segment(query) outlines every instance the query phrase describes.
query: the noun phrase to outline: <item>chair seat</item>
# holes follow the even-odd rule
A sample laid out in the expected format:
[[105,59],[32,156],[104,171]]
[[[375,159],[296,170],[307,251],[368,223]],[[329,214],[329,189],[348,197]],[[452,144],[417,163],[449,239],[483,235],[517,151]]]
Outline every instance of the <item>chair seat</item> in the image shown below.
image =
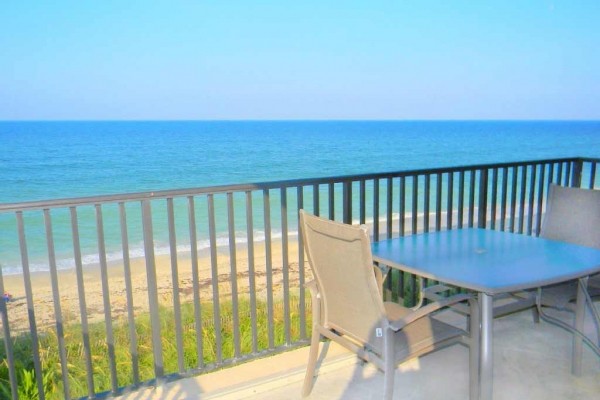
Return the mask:
[[[577,298],[577,288],[578,283],[576,280],[556,285],[544,287],[542,291],[541,305],[556,308],[562,310],[570,310],[574,307],[572,302]],[[596,275],[591,277],[588,283],[588,292],[592,298],[600,296],[600,276]]]
[[542,289],[541,305],[551,307],[562,310],[570,309],[569,303],[576,298],[577,290],[577,281],[570,281],[562,284],[545,287]]
[[600,292],[600,274],[597,274],[590,277],[588,283],[588,287],[590,291],[593,290]]
[[[395,335],[395,359],[398,364],[410,357],[411,358],[430,351],[435,347],[444,347],[435,345],[441,342],[455,343],[452,339],[460,341],[462,337],[467,336],[466,332],[452,325],[443,322],[430,316],[426,316],[410,324]],[[384,305],[388,318],[393,321],[401,318],[413,312],[413,310],[402,306],[396,303],[384,302]]]

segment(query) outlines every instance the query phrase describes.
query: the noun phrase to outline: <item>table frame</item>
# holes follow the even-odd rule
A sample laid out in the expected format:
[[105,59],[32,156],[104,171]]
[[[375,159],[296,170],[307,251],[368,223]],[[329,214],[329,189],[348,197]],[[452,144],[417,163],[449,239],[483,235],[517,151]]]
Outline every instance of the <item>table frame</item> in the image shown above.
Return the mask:
[[[436,232],[384,240],[373,243],[373,258],[376,262],[426,278],[435,280],[474,291],[478,293],[478,315],[472,317],[471,328],[473,340],[479,341],[479,353],[477,357],[471,357],[471,372],[474,367],[478,374],[471,374],[470,385],[471,400],[479,399],[488,400],[493,398],[493,300],[495,295],[526,289],[530,289],[580,278],[578,288],[575,329],[582,331],[585,313],[585,294],[587,282],[586,276],[600,271],[600,250],[507,232],[470,228],[457,230]],[[431,249],[434,253],[435,239],[430,245],[427,239],[443,237],[480,237],[497,239],[501,242],[505,240],[520,245],[529,245],[540,247],[533,250],[534,255],[547,257],[550,251],[576,255],[582,254],[589,256],[581,264],[567,270],[566,260],[559,260],[565,264],[565,274],[548,273],[544,274],[543,267],[538,278],[514,283],[496,286],[479,282],[474,274],[472,281],[456,278],[451,272],[441,273],[435,263],[440,261],[436,257],[444,257],[443,252],[420,264],[415,254],[400,254],[398,249],[390,250],[395,243],[403,249],[413,249],[409,242],[420,241],[421,251]],[[572,360],[574,374],[581,374],[582,339],[574,334]],[[460,261],[462,256],[452,253],[447,256]],[[480,270],[484,276],[489,270]],[[474,266],[478,263],[469,260]],[[512,261],[516,263],[529,260]],[[473,254],[465,254],[471,258]],[[419,265],[409,265],[414,262]],[[403,246],[405,240],[408,244]],[[509,270],[511,265],[507,264]]]

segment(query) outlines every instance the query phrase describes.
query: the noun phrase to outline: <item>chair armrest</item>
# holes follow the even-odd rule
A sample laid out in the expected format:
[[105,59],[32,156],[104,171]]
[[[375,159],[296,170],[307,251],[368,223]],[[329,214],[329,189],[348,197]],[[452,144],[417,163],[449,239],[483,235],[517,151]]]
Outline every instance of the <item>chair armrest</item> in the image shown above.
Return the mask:
[[429,304],[413,312],[398,320],[390,321],[389,327],[395,331],[399,331],[411,323],[432,313],[433,312],[445,307],[449,306],[471,299],[473,295],[465,294],[458,294]]
[[312,296],[318,297],[319,294],[318,287],[315,279],[305,283],[304,286],[310,290]]
[[[452,287],[442,284],[437,284],[424,289],[423,297],[431,301],[435,302],[443,300],[449,297],[440,294],[448,291],[453,289]],[[456,304],[452,306],[453,310],[464,315],[470,315],[470,309],[469,305],[461,304]]]
[[312,305],[313,321],[312,320],[313,329],[317,329],[315,328],[322,324],[321,317],[322,312],[321,307],[321,296],[319,292],[316,280],[311,280],[303,285],[310,290],[311,296]]
[[423,291],[425,298],[430,299],[436,301],[441,297],[437,294],[442,293],[450,290],[453,288],[443,284],[437,284],[435,285],[429,286],[423,289]]
[[423,278],[419,278],[418,280],[418,284],[419,300],[417,304],[410,308],[413,310],[417,310],[420,309],[423,305],[425,301],[425,290],[424,285]]
[[419,302],[414,306],[410,309],[416,310],[421,308],[426,300],[433,301],[433,302],[441,300],[447,298],[447,296],[443,296],[439,294],[450,290],[453,288],[446,285],[440,283],[430,286],[424,288],[423,280],[422,277],[419,281]]

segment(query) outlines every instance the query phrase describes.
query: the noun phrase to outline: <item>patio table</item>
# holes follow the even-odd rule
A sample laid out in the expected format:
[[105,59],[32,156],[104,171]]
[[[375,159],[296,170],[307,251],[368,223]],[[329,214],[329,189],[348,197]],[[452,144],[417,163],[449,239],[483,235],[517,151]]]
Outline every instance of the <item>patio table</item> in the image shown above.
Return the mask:
[[[480,333],[479,375],[471,381],[471,398],[492,399],[493,387],[493,297],[500,294],[541,287],[587,276],[600,272],[600,250],[566,243],[506,232],[481,229],[458,229],[402,237],[379,241],[372,244],[373,258],[376,262],[420,276],[478,292]],[[587,279],[580,279],[578,294],[575,329],[583,330],[584,304],[582,291]],[[581,364],[582,341],[574,335],[573,367],[575,372]]]

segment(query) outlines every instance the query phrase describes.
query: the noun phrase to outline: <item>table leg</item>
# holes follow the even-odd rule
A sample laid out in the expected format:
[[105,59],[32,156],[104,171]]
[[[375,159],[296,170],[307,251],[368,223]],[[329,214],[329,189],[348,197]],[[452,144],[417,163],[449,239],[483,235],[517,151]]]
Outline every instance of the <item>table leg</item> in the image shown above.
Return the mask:
[[480,339],[481,343],[480,354],[480,400],[491,400],[493,395],[493,296],[483,293],[479,293],[479,305],[481,316],[481,335]]
[[[578,284],[575,318],[575,329],[583,334],[584,328],[585,311],[586,301],[584,291],[587,286],[588,277],[579,279]],[[583,343],[581,337],[578,335],[573,335],[572,367],[572,373],[577,376],[581,376],[582,372],[582,365]]]
[[470,384],[470,393],[469,400],[480,400],[480,357],[481,342],[480,338],[481,330],[480,318],[481,314],[478,300],[477,298],[470,301],[470,328],[471,342],[469,354],[470,356],[470,366],[469,370]]

